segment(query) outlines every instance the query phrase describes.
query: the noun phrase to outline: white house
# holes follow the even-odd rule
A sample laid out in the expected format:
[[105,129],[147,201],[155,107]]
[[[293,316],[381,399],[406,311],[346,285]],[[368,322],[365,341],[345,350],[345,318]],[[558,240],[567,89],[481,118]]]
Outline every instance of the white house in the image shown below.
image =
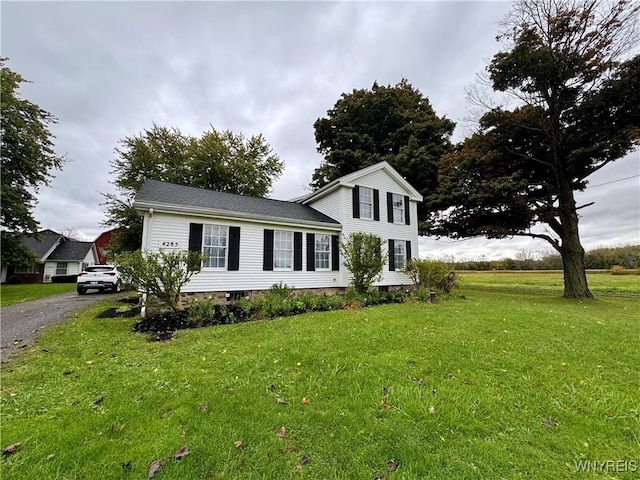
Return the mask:
[[220,298],[233,298],[268,289],[273,285],[281,282],[297,289],[337,292],[349,287],[350,275],[344,266],[339,247],[340,240],[353,232],[371,232],[381,237],[387,246],[388,260],[381,280],[374,285],[382,289],[400,288],[411,284],[410,278],[401,272],[406,259],[418,256],[418,230],[417,205],[423,197],[385,161],[334,180],[324,187],[305,196],[289,201],[250,197],[149,180],[138,191],[133,205],[143,217],[142,248],[149,251],[170,250],[201,250],[206,257],[201,269],[183,289],[183,293],[210,295],[215,292]]
[[33,253],[38,259],[38,263],[33,266],[10,265],[2,267],[2,282],[21,283],[48,283],[55,281],[57,276],[66,281],[75,281],[75,276],[87,266],[98,263],[98,254],[94,242],[86,242],[78,241],[48,229],[39,232],[34,235],[25,235],[21,237],[21,243]]

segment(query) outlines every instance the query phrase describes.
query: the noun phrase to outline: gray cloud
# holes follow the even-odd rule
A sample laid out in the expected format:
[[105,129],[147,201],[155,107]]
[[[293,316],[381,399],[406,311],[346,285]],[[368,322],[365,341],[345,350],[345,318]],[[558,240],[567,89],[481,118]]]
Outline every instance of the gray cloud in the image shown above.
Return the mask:
[[[54,129],[57,151],[70,159],[49,188],[41,188],[36,215],[43,227],[76,229],[88,238],[97,237],[104,217],[101,192],[113,192],[110,162],[120,139],[142,132],[154,123],[197,135],[211,127],[252,135],[262,133],[287,166],[283,177],[274,185],[273,198],[292,198],[303,193],[321,159],[316,149],[312,124],[330,109],[343,92],[370,87],[372,83],[395,84],[405,77],[429,98],[437,113],[459,123],[453,138],[460,141],[466,133],[462,121],[469,113],[464,91],[500,47],[495,41],[499,20],[510,10],[507,2],[23,2],[2,2],[2,55],[10,58],[8,66],[33,82],[23,87],[20,94],[60,118]],[[578,197],[581,202],[597,201],[595,205],[582,211],[582,239],[587,247],[637,242],[640,217],[637,179],[588,189]],[[498,258],[520,248],[543,251],[547,245],[520,238],[502,241],[472,240],[450,243],[421,240],[422,253],[457,252],[457,256],[485,256]],[[595,174],[592,184],[604,183],[639,173],[637,152]]]

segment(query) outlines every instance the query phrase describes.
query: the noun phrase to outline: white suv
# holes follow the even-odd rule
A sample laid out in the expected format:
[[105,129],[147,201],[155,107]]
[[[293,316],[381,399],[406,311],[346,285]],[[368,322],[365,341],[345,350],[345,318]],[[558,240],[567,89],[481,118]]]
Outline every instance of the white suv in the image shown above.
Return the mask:
[[110,265],[94,265],[86,268],[78,274],[77,281],[77,294],[84,295],[89,289],[96,289],[102,291],[120,292],[122,288],[122,280],[121,275],[116,266]]

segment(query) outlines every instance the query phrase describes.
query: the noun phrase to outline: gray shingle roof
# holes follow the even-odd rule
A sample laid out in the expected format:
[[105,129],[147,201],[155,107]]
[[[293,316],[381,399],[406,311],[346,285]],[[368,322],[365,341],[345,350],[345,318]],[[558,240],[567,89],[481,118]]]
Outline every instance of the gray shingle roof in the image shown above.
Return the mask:
[[39,239],[32,235],[22,237],[21,243],[28,248],[40,259],[41,259],[53,248],[55,244],[63,235],[47,230],[38,233]]
[[82,261],[86,256],[90,250],[94,242],[66,241],[58,246],[47,259],[49,261]]
[[150,179],[148,179],[137,193],[134,200],[134,207],[162,206],[167,207],[187,207],[199,209],[213,213],[217,212],[221,213],[240,214],[246,218],[261,218],[323,223],[339,225],[337,221],[318,211],[306,205],[285,201],[246,196],[168,183]]

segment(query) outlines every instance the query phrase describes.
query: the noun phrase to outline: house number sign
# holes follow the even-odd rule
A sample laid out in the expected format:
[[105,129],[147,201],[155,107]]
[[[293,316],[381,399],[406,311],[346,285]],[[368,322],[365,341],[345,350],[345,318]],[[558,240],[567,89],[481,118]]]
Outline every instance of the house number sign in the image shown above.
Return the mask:
[[180,245],[178,241],[161,241],[160,244],[161,247],[170,248],[176,248],[180,247]]

